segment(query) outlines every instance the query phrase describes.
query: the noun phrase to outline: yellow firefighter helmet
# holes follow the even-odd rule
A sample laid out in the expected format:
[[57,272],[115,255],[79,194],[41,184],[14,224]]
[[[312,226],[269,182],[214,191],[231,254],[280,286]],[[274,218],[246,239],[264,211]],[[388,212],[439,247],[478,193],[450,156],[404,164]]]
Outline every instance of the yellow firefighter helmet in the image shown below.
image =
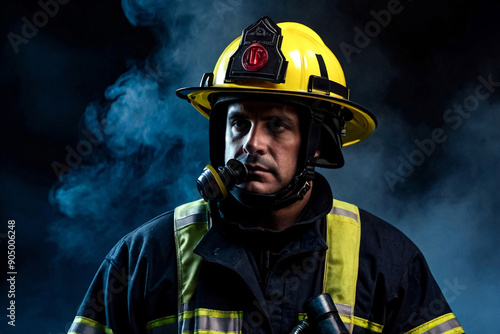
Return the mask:
[[177,90],[177,95],[191,103],[200,113],[209,119],[215,96],[237,94],[257,95],[263,99],[278,99],[282,101],[293,101],[314,106],[333,104],[338,107],[330,109],[344,114],[344,123],[341,140],[343,146],[352,145],[368,137],[376,129],[376,118],[363,107],[349,100],[349,91],[346,87],[345,77],[339,61],[318,35],[307,26],[293,22],[288,22],[275,24],[269,18],[265,17],[244,30],[242,35],[229,44],[216,63],[213,73],[206,73],[203,77],[200,87],[182,88]]

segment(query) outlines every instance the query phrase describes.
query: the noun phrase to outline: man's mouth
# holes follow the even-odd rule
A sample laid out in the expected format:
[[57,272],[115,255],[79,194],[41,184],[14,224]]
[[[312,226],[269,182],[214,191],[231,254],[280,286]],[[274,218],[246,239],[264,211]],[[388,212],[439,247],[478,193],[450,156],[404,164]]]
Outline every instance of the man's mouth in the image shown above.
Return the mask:
[[259,157],[255,155],[250,155],[245,153],[235,158],[243,163],[244,163],[246,168],[247,168],[248,174],[246,181],[253,181],[258,180],[260,175],[264,175],[267,174],[272,173],[272,168],[269,168],[264,164],[260,161]]
[[255,174],[266,173],[270,173],[270,171],[266,168],[260,165],[250,164],[246,164],[245,166],[247,167],[249,174]]
[[263,166],[256,164],[246,164],[247,169],[252,170],[253,170],[268,171],[266,170],[268,169]]

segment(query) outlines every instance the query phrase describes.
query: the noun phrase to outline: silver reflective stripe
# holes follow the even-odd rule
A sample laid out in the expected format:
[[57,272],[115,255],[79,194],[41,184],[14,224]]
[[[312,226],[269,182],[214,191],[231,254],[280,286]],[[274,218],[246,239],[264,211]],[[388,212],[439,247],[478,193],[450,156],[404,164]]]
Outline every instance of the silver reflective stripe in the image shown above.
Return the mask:
[[440,324],[439,325],[424,332],[421,334],[441,334],[455,328],[460,327],[460,325],[457,319],[455,318],[454,318]]
[[180,218],[177,219],[177,229],[181,229],[182,228],[198,222],[205,222],[207,221],[207,217],[206,212],[202,212],[204,213],[199,213],[193,214]]
[[334,206],[330,212],[330,214],[334,214],[351,218],[357,221],[358,221],[358,216],[357,214],[347,210],[341,208],[335,207]]
[[235,318],[217,318],[205,316],[200,316],[196,318],[196,330],[207,330],[227,333],[228,332],[238,333],[241,328],[241,319]]
[[68,333],[89,334],[106,334],[106,332],[90,325],[78,322],[73,322],[73,323],[68,332]]
[[[201,330],[210,331],[215,331],[225,333],[240,333],[242,326],[242,318],[223,318],[204,316],[198,316],[194,318],[183,318],[179,323],[179,333],[193,332]],[[156,332],[153,334],[157,334]]]
[[[350,305],[338,303],[334,303],[336,308],[340,315],[342,315],[348,317],[350,320],[352,316],[352,306]],[[343,321],[344,324],[349,332],[351,332],[351,323],[350,323]]]
[[[193,310],[192,306],[194,303],[190,302],[180,306],[180,315],[178,325],[178,333],[193,333],[199,331],[211,331],[223,333],[239,333],[242,328],[242,317],[241,312],[233,312],[204,309],[199,309]],[[154,334],[164,334],[161,332],[155,333]]]
[[350,305],[335,303],[335,305],[339,314],[349,317],[353,316],[352,315],[352,306]]

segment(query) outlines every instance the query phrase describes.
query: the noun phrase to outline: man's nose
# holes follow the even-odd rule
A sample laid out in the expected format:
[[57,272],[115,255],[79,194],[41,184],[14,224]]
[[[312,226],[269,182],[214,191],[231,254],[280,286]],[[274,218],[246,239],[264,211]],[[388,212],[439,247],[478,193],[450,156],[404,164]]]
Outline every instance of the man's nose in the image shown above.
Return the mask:
[[265,154],[267,146],[267,140],[265,134],[265,129],[263,129],[257,125],[252,125],[250,131],[246,134],[244,143],[243,148],[244,153],[253,154],[258,154],[262,155]]

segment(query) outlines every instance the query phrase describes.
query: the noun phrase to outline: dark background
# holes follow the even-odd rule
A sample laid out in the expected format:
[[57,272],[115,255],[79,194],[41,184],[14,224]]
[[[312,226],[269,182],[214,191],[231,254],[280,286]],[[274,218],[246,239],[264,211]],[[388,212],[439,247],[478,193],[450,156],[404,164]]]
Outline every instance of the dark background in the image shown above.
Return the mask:
[[[194,180],[208,161],[206,120],[173,93],[177,87],[197,85],[203,72],[210,72],[226,45],[244,28],[266,14],[276,22],[295,21],[311,26],[324,40],[343,65],[352,99],[372,110],[379,120],[377,132],[365,142],[345,149],[346,165],[342,170],[324,171],[337,198],[355,203],[400,228],[420,247],[451,306],[467,333],[495,333],[496,317],[500,307],[498,277],[500,270],[498,203],[500,144],[498,127],[500,123],[499,86],[485,87],[481,82],[500,82],[500,34],[496,22],[500,9],[496,1],[308,1],[244,1],[240,0],[204,1],[72,1],[55,2],[19,1],[5,1],[1,13],[2,44],[0,69],[1,143],[1,219],[0,238],[2,278],[0,286],[1,332],[16,333],[65,333],[103,257],[121,236],[158,214],[197,197]],[[7,220],[16,220],[16,327],[7,326]],[[25,22],[38,23],[31,31]]]

